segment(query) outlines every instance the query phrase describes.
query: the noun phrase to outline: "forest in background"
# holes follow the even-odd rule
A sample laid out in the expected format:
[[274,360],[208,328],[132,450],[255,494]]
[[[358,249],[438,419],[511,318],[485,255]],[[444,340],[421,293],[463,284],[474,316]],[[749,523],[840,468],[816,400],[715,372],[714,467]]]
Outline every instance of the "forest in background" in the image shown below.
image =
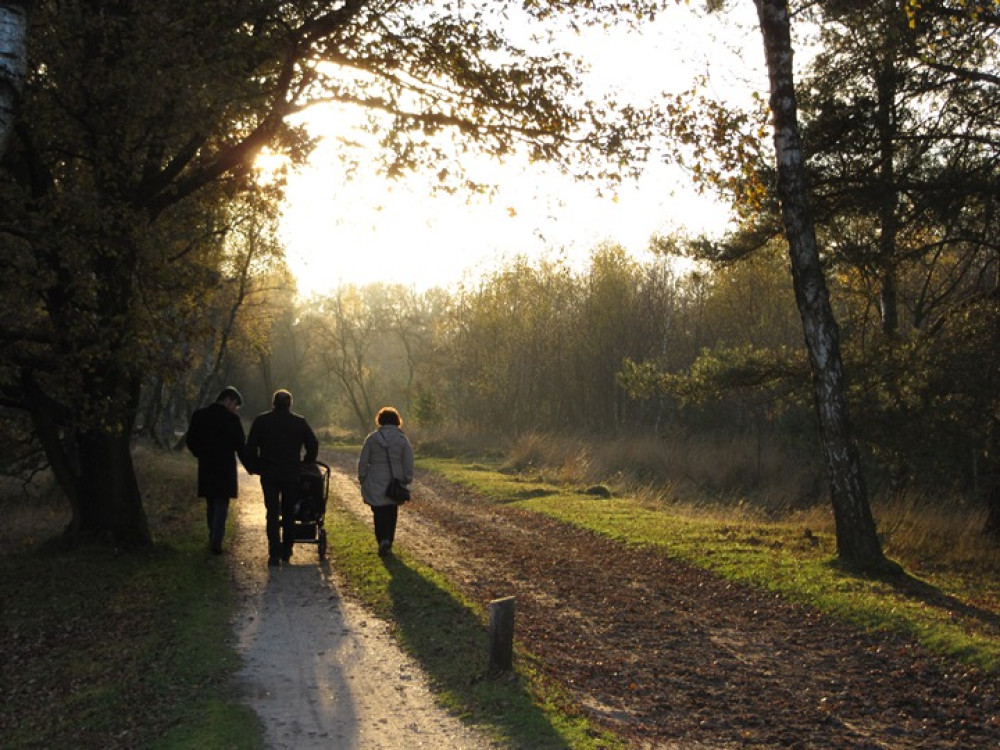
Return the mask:
[[[508,450],[519,455],[542,434],[556,438],[534,460],[552,460],[562,452],[614,454],[602,466],[637,483],[676,483],[726,502],[753,498],[771,507],[798,508],[826,503],[807,365],[785,257],[779,243],[743,259],[680,272],[674,243],[653,239],[660,252],[647,261],[636,260],[615,244],[596,247],[586,268],[574,270],[558,260],[519,260],[467,285],[421,292],[399,285],[342,286],[330,294],[299,300],[291,280],[279,274],[260,275],[233,316],[231,290],[201,312],[215,311],[217,336],[203,338],[184,377],[148,385],[142,430],[165,447],[175,444],[190,411],[225,383],[237,383],[248,403],[243,417],[267,408],[272,391],[283,386],[295,394],[295,407],[331,440],[356,440],[372,428],[374,413],[385,403],[399,406],[415,439],[438,451]],[[984,352],[979,338],[945,330],[933,341],[914,330],[894,348],[878,335],[879,319],[873,300],[845,274],[834,279],[833,292],[844,327],[852,403],[873,491],[885,494],[901,491],[943,504],[975,504],[986,423],[976,397]],[[902,298],[920,290],[903,283]]]

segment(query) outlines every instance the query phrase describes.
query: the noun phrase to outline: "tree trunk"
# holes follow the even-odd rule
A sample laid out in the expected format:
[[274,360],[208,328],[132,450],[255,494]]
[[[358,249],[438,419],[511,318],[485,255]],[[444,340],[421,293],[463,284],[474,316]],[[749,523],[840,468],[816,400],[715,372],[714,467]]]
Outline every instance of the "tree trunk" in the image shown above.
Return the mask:
[[164,447],[161,438],[159,426],[163,411],[163,394],[165,386],[162,378],[156,377],[147,389],[148,397],[142,421],[141,435],[148,438],[159,447]]
[[[1000,392],[1000,364],[995,360],[991,364],[990,376],[987,381],[988,391],[991,395],[984,455],[984,493],[988,515],[983,530],[996,541],[1000,543]],[[1000,255],[995,259],[996,269],[993,293],[986,311],[990,318],[993,353],[1000,351],[1000,294]]]
[[852,566],[865,569],[882,569],[887,567],[869,505],[858,453],[850,428],[837,326],[832,311],[817,248],[814,225],[808,206],[806,180],[798,126],[793,74],[788,0],[755,0],[764,44],[771,91],[770,104],[773,120],[779,196],[791,263],[794,288],[810,359],[820,434],[825,456],[836,528],[838,558]]
[[994,403],[994,409],[990,419],[985,456],[985,498],[987,510],[987,516],[984,529],[987,535],[1000,543],[1000,416],[996,413],[1000,406]]
[[72,516],[71,527],[78,515],[77,479],[79,475],[79,458],[63,436],[64,432],[60,422],[59,405],[50,399],[32,376],[25,374],[22,378],[22,386],[24,390],[26,403],[30,405],[29,413],[37,436],[41,444],[50,468],[57,483],[69,500]]
[[0,0],[0,156],[5,152],[19,107],[21,93],[26,75],[27,61],[28,6],[27,0]]
[[896,112],[897,84],[896,61],[895,0],[890,0],[884,5],[884,38],[874,82],[877,95],[875,118],[878,138],[879,202],[879,228],[878,253],[880,312],[883,335],[888,339],[895,339],[899,328],[897,280],[897,236],[899,231],[898,202],[894,157],[896,148],[895,137],[898,129]]
[[77,436],[81,462],[81,470],[78,483],[79,506],[70,535],[76,539],[105,536],[117,547],[133,549],[149,546],[152,542],[132,459],[130,435],[126,430],[112,434],[101,432],[88,432]]
[[127,415],[134,414],[134,401],[123,412],[122,423],[107,430],[74,431],[61,426],[65,421],[57,403],[50,399],[32,378],[26,376],[23,381],[34,426],[56,480],[70,502],[71,519],[64,532],[65,541],[73,546],[87,539],[109,541],[117,547],[133,549],[149,546],[152,541],[132,460],[131,445],[131,430],[134,420]]

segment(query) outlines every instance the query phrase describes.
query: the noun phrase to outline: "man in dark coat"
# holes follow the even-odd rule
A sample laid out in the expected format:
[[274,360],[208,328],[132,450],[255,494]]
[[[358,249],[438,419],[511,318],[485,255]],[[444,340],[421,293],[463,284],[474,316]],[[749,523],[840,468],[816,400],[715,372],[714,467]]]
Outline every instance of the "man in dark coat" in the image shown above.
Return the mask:
[[198,461],[198,495],[206,499],[209,545],[213,554],[221,554],[230,499],[238,497],[237,456],[244,464],[245,434],[241,420],[236,413],[242,403],[242,397],[235,387],[227,386],[219,394],[215,402],[194,412],[186,435],[186,445]]
[[318,454],[318,440],[304,417],[291,411],[292,395],[288,390],[279,390],[274,393],[272,410],[258,415],[252,423],[247,441],[247,457],[259,475],[266,508],[266,524],[269,553],[268,565],[278,566],[282,560],[287,562],[292,555],[295,531],[295,506],[298,499],[301,464],[316,462]]

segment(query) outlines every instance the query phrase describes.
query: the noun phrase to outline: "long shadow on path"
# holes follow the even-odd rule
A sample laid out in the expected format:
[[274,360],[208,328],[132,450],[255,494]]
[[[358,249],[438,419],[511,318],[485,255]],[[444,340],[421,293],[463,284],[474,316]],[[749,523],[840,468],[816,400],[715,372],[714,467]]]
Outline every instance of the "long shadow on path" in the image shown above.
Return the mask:
[[[454,696],[464,704],[474,706],[477,711],[492,717],[492,721],[515,747],[564,749],[570,746],[536,705],[533,696],[511,675],[492,675],[488,673],[487,630],[481,621],[451,593],[410,567],[392,554],[382,561],[390,577],[388,591],[392,604],[392,619],[396,624],[399,637],[420,662],[438,690]],[[482,653],[481,661],[456,663],[455,654]],[[428,628],[427,622],[434,622],[436,627]],[[515,711],[510,711],[512,704],[518,704]]]
[[326,564],[318,564],[316,547],[299,545],[290,563],[277,568],[267,567],[263,503],[258,489],[246,482],[237,508],[238,529],[232,546],[234,578],[242,604],[233,629],[244,664],[237,676],[243,695],[262,721],[267,748],[388,750],[403,747],[444,747],[469,750],[485,747],[482,737],[439,707],[418,665],[398,648],[387,624],[341,596]]

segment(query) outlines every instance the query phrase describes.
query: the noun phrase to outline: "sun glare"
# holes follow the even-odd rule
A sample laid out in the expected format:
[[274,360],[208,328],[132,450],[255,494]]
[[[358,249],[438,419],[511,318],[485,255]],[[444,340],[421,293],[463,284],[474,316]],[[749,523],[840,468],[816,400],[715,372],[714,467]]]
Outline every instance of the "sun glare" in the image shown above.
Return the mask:
[[497,193],[492,199],[434,195],[416,180],[388,185],[373,174],[350,181],[329,179],[330,172],[318,166],[291,177],[282,228],[289,264],[298,281],[300,295],[311,295],[347,283],[389,282],[425,289],[472,279],[516,257],[558,256],[575,267],[582,267],[595,247],[604,241],[618,243],[638,257],[646,251],[651,235],[680,229],[675,217],[683,216],[688,230],[708,231],[726,222],[727,211],[707,198],[671,193],[680,180],[665,168],[647,176],[641,184],[624,188],[614,195],[598,196],[593,186],[573,183],[551,174],[499,173]]
[[[549,255],[581,267],[600,242],[616,242],[638,257],[646,253],[652,235],[679,231],[716,233],[728,223],[729,210],[694,190],[690,177],[677,168],[653,163],[637,184],[623,184],[615,195],[599,194],[594,186],[576,182],[542,166],[493,165],[488,177],[498,188],[492,198],[434,194],[425,175],[389,182],[364,163],[348,173],[337,150],[343,138],[364,142],[354,126],[356,112],[317,107],[305,122],[321,142],[306,167],[288,175],[287,197],[281,228],[288,262],[302,296],[326,292],[346,283],[394,282],[422,289],[470,280],[518,256],[533,258]],[[595,32],[579,40],[593,50],[593,76],[598,85],[620,93],[629,87],[646,97],[657,91],[679,91],[723,54],[708,51],[704,39],[713,38],[719,25],[704,19],[697,21],[678,10],[660,20],[655,33],[612,40]],[[256,163],[263,177],[284,166],[279,156],[262,152]],[[746,66],[736,55],[732,70],[745,75]]]
[[267,184],[271,182],[280,174],[287,170],[289,163],[288,157],[282,154],[276,153],[268,149],[264,149],[257,156],[254,161],[254,169],[257,173],[257,180],[263,184]]

